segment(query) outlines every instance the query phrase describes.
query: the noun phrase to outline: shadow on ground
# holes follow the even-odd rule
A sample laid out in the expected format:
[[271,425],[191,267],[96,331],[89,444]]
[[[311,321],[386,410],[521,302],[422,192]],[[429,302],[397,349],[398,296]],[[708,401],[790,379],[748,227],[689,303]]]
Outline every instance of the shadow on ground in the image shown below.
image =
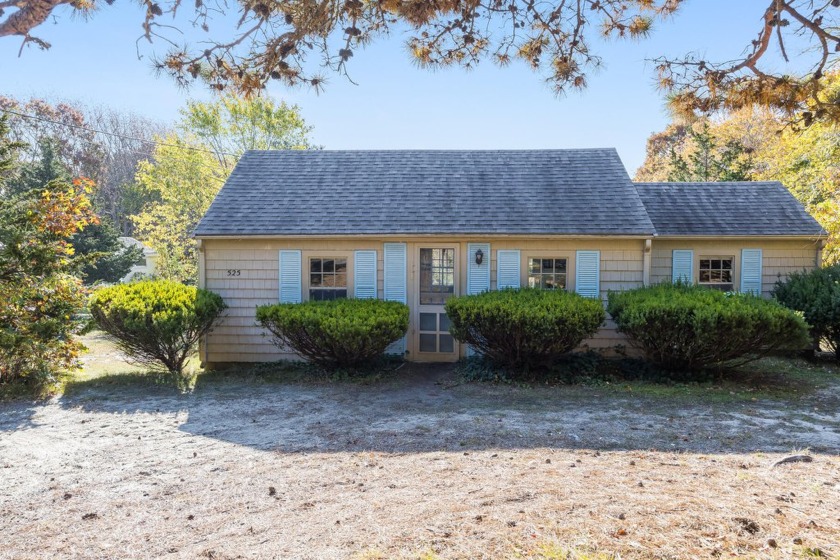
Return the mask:
[[[149,379],[132,383],[116,377],[112,383],[75,384],[59,402],[61,407],[85,412],[124,415],[149,414],[173,414],[185,419],[178,427],[184,432],[263,450],[287,453],[366,451],[397,453],[533,448],[583,448],[601,450],[656,450],[705,453],[782,452],[806,448],[823,453],[840,453],[840,413],[837,384],[812,395],[787,399],[704,403],[677,398],[623,394],[613,389],[584,386],[528,387],[460,382],[451,365],[407,364],[390,377],[366,384],[354,381],[326,382],[266,383],[257,377],[215,375],[201,380],[194,394],[182,395]],[[0,430],[18,429],[14,425],[25,426],[26,409],[21,409],[19,420],[14,412],[0,421]]]

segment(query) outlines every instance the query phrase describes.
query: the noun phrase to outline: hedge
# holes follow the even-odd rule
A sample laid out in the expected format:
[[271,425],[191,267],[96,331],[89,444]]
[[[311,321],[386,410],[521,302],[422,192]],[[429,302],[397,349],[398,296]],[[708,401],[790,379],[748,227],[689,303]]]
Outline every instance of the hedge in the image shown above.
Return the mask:
[[194,350],[200,338],[210,331],[226,307],[221,297],[214,293],[168,280],[147,280],[126,284],[120,284],[100,289],[95,292],[90,301],[90,312],[97,325],[114,339],[119,347],[136,361],[151,366],[162,365],[180,381],[185,362]]
[[835,353],[835,359],[840,359],[840,265],[808,271],[791,273],[785,280],[779,280],[774,289],[773,295],[780,303],[789,308],[801,312],[811,328],[812,348],[818,350],[822,343]]
[[557,358],[579,346],[581,342],[595,334],[606,316],[600,300],[586,299],[576,294],[560,290],[544,290],[524,288],[485,292],[478,295],[451,297],[446,304],[446,310],[451,322],[451,333],[459,342],[468,344],[491,360],[495,364],[515,373],[550,367]]
[[724,366],[735,367],[775,351],[803,349],[808,343],[808,326],[800,315],[771,300],[748,294],[733,294],[692,285],[678,284],[661,284],[654,286],[609,294],[607,310],[616,322],[619,331],[627,335],[632,346],[642,351],[647,360],[664,369],[676,372],[698,372],[704,368]]
[[289,347],[309,361],[327,367],[357,367],[384,353],[386,348],[406,334],[409,322],[409,308],[400,302],[371,299],[337,299],[330,301],[311,301],[295,304],[279,304],[259,306],[256,313],[257,321],[274,335],[281,346]]

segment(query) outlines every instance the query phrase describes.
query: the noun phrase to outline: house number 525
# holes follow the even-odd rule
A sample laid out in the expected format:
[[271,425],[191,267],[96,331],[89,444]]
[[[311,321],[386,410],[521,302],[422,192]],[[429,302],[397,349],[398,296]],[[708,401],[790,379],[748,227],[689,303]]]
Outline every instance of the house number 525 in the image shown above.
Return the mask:
[[241,270],[237,269],[228,269],[227,272],[227,276],[231,277],[240,276],[241,274]]

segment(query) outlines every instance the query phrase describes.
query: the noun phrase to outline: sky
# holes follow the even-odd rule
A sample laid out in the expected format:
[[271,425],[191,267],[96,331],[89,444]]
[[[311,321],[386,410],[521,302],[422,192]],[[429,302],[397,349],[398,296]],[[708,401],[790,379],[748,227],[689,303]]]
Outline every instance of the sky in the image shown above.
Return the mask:
[[[677,56],[696,51],[709,59],[728,60],[739,56],[757,33],[766,0],[689,0],[675,17],[656,26],[649,38],[640,41],[616,40],[596,43],[595,51],[604,58],[604,66],[590,74],[588,89],[557,98],[540,75],[519,63],[502,69],[486,61],[470,72],[455,68],[435,71],[416,68],[404,46],[406,36],[398,34],[380,39],[353,57],[349,69],[356,86],[339,75],[329,75],[325,92],[272,85],[266,92],[275,99],[297,104],[308,124],[314,126],[313,141],[327,149],[529,149],[616,147],[631,176],[644,159],[645,141],[650,134],[663,129],[669,120],[661,94],[655,88],[655,69],[646,59],[661,55]],[[136,113],[165,122],[174,121],[187,98],[207,99],[211,96],[199,83],[184,91],[166,76],[154,76],[148,54],[166,51],[163,43],[139,46],[143,59],[138,60],[137,38],[141,35],[142,12],[134,3],[116,2],[99,10],[88,20],[70,16],[66,7],[33,33],[53,45],[48,51],[27,47],[19,57],[20,38],[0,38],[0,94],[23,98],[34,96],[78,100]]]

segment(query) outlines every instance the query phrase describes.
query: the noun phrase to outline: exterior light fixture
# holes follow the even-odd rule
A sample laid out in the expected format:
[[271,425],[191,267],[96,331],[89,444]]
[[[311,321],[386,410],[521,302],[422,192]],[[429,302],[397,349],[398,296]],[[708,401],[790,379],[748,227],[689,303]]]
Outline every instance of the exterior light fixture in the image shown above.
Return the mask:
[[478,249],[475,254],[475,261],[476,265],[481,265],[483,261],[484,254],[482,250]]

